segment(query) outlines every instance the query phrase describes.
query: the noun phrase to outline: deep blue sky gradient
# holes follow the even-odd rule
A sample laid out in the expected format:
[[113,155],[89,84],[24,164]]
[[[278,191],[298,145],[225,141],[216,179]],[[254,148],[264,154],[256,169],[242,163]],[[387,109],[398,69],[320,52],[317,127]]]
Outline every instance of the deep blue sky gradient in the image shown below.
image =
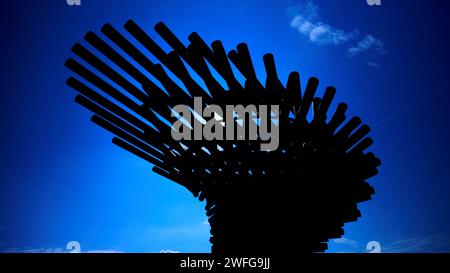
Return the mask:
[[[332,243],[330,251],[364,251],[366,242],[376,240],[384,246],[406,251],[413,245],[430,241],[425,251],[450,251],[450,172],[448,164],[450,158],[449,91],[450,5],[449,1],[382,1],[382,7],[369,7],[364,0],[340,1],[313,1],[319,8],[320,20],[335,28],[355,33],[354,39],[339,45],[319,45],[290,26],[296,8],[308,1],[216,1],[131,1],[83,0],[80,7],[70,7],[63,1],[9,1],[1,3],[1,65],[0,114],[2,127],[0,134],[0,251],[64,248],[67,241],[78,240],[84,250],[111,250],[129,252],[156,252],[167,249],[185,252],[209,252],[209,226],[205,224],[204,206],[181,187],[153,173],[149,164],[110,143],[111,135],[89,121],[90,113],[72,101],[76,93],[64,85],[70,73],[62,64],[71,54],[70,49],[89,29],[98,33],[101,26],[107,21],[120,30],[127,19],[133,19],[155,39],[161,41],[152,28],[159,21],[164,21],[184,42],[192,31],[196,31],[209,43],[217,39],[222,39],[226,50],[232,50],[239,42],[248,42],[259,78],[264,79],[262,56],[268,52],[274,53],[281,80],[285,82],[290,71],[299,71],[303,82],[313,75],[320,79],[320,93],[328,85],[334,85],[338,91],[335,100],[349,103],[349,113],[358,115],[373,128],[371,135],[376,142],[372,149],[383,161],[379,176],[369,181],[377,190],[373,200],[360,205],[363,216],[359,221],[345,226],[345,242]],[[369,34],[383,41],[386,53],[378,56],[365,51],[351,59],[347,55],[347,49]],[[376,61],[377,67],[369,66],[368,61]],[[403,250],[402,242],[409,242]]]

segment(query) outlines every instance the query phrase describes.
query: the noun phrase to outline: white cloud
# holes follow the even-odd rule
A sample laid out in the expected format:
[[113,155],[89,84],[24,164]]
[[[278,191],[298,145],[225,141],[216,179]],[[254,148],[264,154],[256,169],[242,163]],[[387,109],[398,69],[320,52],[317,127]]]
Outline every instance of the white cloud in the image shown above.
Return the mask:
[[178,251],[172,250],[166,249],[168,250],[162,250],[158,253],[181,253]]
[[90,250],[85,252],[80,252],[83,253],[123,253],[123,252],[115,250]]
[[382,252],[395,253],[409,253],[432,252],[450,252],[450,238],[440,235],[433,235],[426,237],[416,237],[397,241],[390,244],[382,247]]
[[358,245],[357,241],[352,240],[342,237],[343,238],[333,239],[332,241],[337,244],[341,244],[351,246],[356,248]]
[[304,4],[289,5],[288,9],[288,13],[292,18],[290,24],[290,26],[301,34],[307,37],[310,42],[320,45],[344,45],[348,47],[346,56],[350,58],[358,55],[371,54],[367,63],[369,66],[377,68],[382,66],[376,61],[378,56],[386,53],[384,42],[370,34],[366,35],[358,41],[356,45],[351,46],[351,41],[356,39],[360,36],[358,30],[346,31],[330,25],[324,22],[319,15],[319,8],[313,1],[309,1]]
[[377,63],[370,61],[367,63],[370,67],[371,66],[377,68],[381,67],[381,65]]
[[64,253],[68,252],[68,251],[62,248],[21,248],[11,247],[13,248],[8,248],[1,251],[4,253]]
[[321,45],[330,44],[338,45],[343,43],[354,37],[355,32],[349,33],[337,28],[335,28],[321,21],[320,20],[318,14],[318,6],[311,1],[302,7],[290,7],[289,11],[294,14],[294,16],[290,23],[291,27],[295,29],[300,33],[308,37],[310,41]]
[[[62,248],[28,248],[24,247],[26,248],[8,248],[4,250],[0,251],[2,252],[7,253],[70,253],[70,250]],[[122,253],[122,252],[115,250],[90,250],[86,251],[82,251],[81,253]]]
[[371,35],[366,35],[363,39],[358,42],[356,46],[350,47],[347,52],[347,56],[349,57],[353,57],[364,52],[369,51],[374,54],[377,55],[384,54],[385,52],[385,48],[384,43],[380,40]]

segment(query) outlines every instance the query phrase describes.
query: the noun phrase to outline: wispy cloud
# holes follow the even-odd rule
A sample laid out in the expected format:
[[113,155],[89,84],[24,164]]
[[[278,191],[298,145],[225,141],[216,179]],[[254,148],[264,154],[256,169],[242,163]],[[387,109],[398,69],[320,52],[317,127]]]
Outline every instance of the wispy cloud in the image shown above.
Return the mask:
[[5,253],[68,253],[68,250],[66,250],[62,248],[9,248],[2,251]]
[[359,245],[357,241],[342,237],[343,238],[339,238],[330,240],[329,245],[330,249],[332,249],[332,252],[337,253],[351,253],[360,252],[359,249]]
[[172,250],[166,249],[168,250],[162,250],[158,253],[180,253],[180,251]]
[[354,248],[358,247],[358,245],[357,241],[348,239],[343,237],[342,238],[334,239],[332,241],[337,244],[348,245],[346,246],[356,247]]
[[442,235],[431,235],[433,236],[421,237],[416,237],[408,239],[400,240],[384,246],[383,245],[382,252],[393,253],[408,253],[445,252],[450,252],[450,238]]
[[[381,253],[444,253],[450,252],[450,237],[442,235],[433,235],[429,236],[421,236],[405,239],[400,240],[387,244],[380,244],[381,250],[380,248]],[[366,253],[369,251],[366,249],[369,246],[365,244],[361,245],[356,241],[345,238],[338,238],[330,241],[336,246],[337,253]]]
[[90,251],[82,252],[83,253],[123,253],[122,251],[112,250],[88,250]]
[[356,32],[346,32],[340,29],[331,26],[321,21],[318,14],[318,6],[311,1],[309,1],[303,6],[298,6],[290,7],[290,11],[294,14],[294,16],[290,24],[292,28],[297,30],[300,33],[308,37],[308,39],[312,42],[323,45],[328,44],[333,44],[337,45],[345,42],[354,37]]
[[[17,248],[8,248],[1,251],[0,252],[7,253],[70,253],[71,250],[66,249],[58,247],[54,248],[40,248],[24,247],[21,247]],[[122,253],[121,251],[109,249],[110,250],[106,249],[107,250],[93,250],[81,251],[81,253]]]
[[289,4],[288,13],[292,18],[290,22],[290,26],[301,34],[307,37],[310,42],[320,45],[342,45],[347,47],[347,57],[352,58],[361,55],[369,55],[369,59],[367,63],[369,66],[377,68],[382,66],[376,61],[378,56],[383,55],[387,52],[385,48],[385,43],[380,39],[371,34],[367,34],[362,38],[357,29],[349,31],[344,30],[324,22],[319,15],[319,7],[312,0],[305,3]]
[[375,62],[370,61],[367,63],[370,67],[371,66],[375,68],[377,68],[381,67],[381,65]]
[[353,57],[364,52],[370,52],[377,55],[380,55],[385,53],[385,47],[384,43],[380,40],[371,35],[366,35],[363,39],[358,42],[356,46],[350,47],[347,51],[347,56],[349,57]]

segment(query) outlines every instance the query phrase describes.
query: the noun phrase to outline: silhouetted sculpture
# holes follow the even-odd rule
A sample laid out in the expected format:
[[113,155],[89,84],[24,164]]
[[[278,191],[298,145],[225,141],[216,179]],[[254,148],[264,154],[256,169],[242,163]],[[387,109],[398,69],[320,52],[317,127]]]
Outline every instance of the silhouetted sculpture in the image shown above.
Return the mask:
[[[202,201],[206,200],[206,211],[211,227],[212,252],[220,254],[268,254],[293,248],[300,252],[320,252],[326,250],[328,239],[342,237],[344,223],[354,221],[361,216],[356,204],[371,199],[374,190],[365,180],[377,174],[377,168],[382,162],[372,154],[363,152],[372,144],[372,139],[366,136],[371,129],[355,116],[344,124],[347,105],[341,102],[332,116],[328,118],[327,113],[335,93],[334,87],[327,87],[323,97],[315,97],[318,79],[309,78],[302,94],[299,73],[292,72],[285,87],[278,79],[273,56],[267,53],[263,58],[267,74],[265,85],[261,84],[256,77],[247,45],[242,43],[227,54],[220,41],[213,42],[210,47],[194,32],[189,37],[190,44],[186,47],[163,23],[156,24],[155,29],[174,51],[167,53],[131,20],[124,25],[130,39],[107,23],[100,30],[110,41],[90,32],[84,38],[96,51],[77,43],[71,50],[89,66],[69,57],[65,65],[84,79],[69,78],[67,84],[79,92],[75,101],[95,113],[92,121],[114,134],[113,143],[153,164],[153,171],[185,187]],[[204,105],[280,105],[280,114],[278,122],[273,121],[272,126],[279,126],[279,148],[274,151],[260,151],[260,141],[240,140],[224,141],[175,141],[171,136],[171,128],[165,120],[172,123],[178,119],[171,116],[171,108],[180,103],[192,106],[194,96],[202,96]],[[244,86],[237,80],[229,59],[246,80]],[[148,51],[162,64],[154,64]],[[197,82],[201,79],[207,89]],[[258,122],[250,118],[248,122]]]

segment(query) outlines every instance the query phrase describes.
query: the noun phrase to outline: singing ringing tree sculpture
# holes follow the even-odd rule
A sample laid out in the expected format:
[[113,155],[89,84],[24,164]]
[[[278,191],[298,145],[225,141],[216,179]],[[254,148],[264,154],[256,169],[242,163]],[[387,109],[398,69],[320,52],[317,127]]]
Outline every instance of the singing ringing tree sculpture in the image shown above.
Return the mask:
[[[102,37],[90,31],[83,37],[90,47],[76,43],[71,50],[78,57],[67,59],[66,66],[78,76],[68,78],[67,84],[78,92],[75,101],[93,112],[92,121],[115,135],[113,143],[151,163],[154,172],[183,186],[201,201],[206,200],[206,212],[211,228],[212,253],[221,254],[269,254],[292,247],[301,252],[321,252],[327,249],[328,239],[342,237],[344,223],[355,221],[361,216],[356,204],[370,199],[375,190],[365,181],[376,174],[381,161],[366,149],[374,142],[367,135],[371,129],[356,116],[347,121],[345,114],[347,107],[345,103],[338,104],[333,114],[327,114],[336,91],[334,87],[327,87],[322,97],[315,97],[319,79],[310,78],[302,89],[299,73],[291,72],[285,86],[278,78],[273,56],[267,53],[263,58],[267,76],[264,84],[257,79],[247,45],[242,43],[226,54],[221,41],[214,41],[209,47],[197,33],[191,33],[187,47],[161,22],[154,29],[173,50],[167,53],[133,21],[128,21],[122,34],[108,23],[101,28]],[[194,97],[202,97],[202,108],[217,105],[224,108],[228,105],[279,105],[279,113],[270,118],[268,126],[279,131],[278,148],[268,151],[261,148],[262,140],[237,139],[233,140],[174,140],[171,125],[179,119],[172,111],[176,105],[184,104],[194,109]],[[262,126],[253,112],[244,117],[235,116],[232,120],[221,121],[224,128],[233,124],[236,128],[251,124],[257,127]],[[234,76],[239,72],[245,80],[243,85]],[[194,116],[190,126],[201,119]]]

